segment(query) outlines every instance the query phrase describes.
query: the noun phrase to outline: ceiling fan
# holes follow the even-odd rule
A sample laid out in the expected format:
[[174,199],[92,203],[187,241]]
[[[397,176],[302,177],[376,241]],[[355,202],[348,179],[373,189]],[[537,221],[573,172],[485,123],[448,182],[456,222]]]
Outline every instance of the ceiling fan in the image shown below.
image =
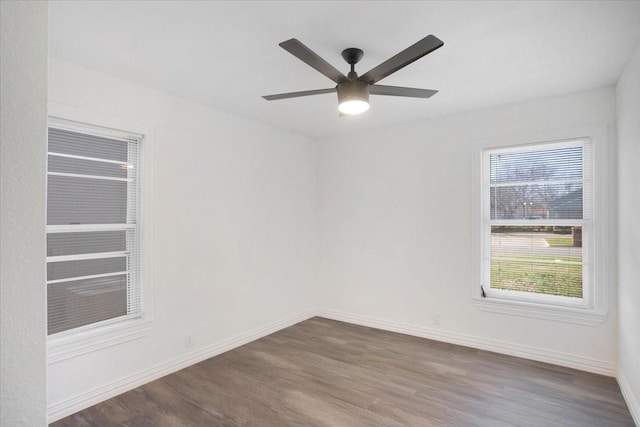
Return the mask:
[[363,55],[363,50],[356,48],[348,48],[342,51],[342,57],[350,66],[350,71],[346,76],[298,40],[294,38],[278,44],[284,49],[322,74],[334,81],[337,85],[333,88],[302,91],[262,96],[268,101],[338,92],[338,108],[340,113],[350,115],[360,114],[369,109],[369,94],[422,98],[428,98],[436,94],[437,90],[378,85],[377,82],[435,50],[443,46],[443,42],[433,35],[429,35],[360,76],[355,71],[355,64],[359,62]]

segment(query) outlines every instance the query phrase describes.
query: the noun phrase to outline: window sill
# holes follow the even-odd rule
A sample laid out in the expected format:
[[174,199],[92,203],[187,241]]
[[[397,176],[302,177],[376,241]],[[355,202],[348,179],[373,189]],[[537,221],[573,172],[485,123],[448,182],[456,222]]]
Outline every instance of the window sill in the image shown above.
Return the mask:
[[488,298],[474,298],[474,303],[480,310],[489,312],[512,315],[571,323],[591,326],[595,326],[604,322],[606,318],[606,313],[602,313],[594,310],[555,306],[487,297]]
[[48,338],[47,347],[47,363],[52,364],[70,358],[126,342],[141,338],[147,335],[152,327],[152,319],[135,319],[102,327],[79,332],[64,336],[58,337]]

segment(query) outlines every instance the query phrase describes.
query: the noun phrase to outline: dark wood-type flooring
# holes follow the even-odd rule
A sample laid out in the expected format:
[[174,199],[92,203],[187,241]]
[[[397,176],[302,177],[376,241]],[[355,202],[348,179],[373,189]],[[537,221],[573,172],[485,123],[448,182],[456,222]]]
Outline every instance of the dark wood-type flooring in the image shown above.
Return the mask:
[[320,318],[313,318],[135,389],[56,422],[53,426],[418,426],[570,426],[583,427],[634,426],[615,379],[561,367],[493,353]]

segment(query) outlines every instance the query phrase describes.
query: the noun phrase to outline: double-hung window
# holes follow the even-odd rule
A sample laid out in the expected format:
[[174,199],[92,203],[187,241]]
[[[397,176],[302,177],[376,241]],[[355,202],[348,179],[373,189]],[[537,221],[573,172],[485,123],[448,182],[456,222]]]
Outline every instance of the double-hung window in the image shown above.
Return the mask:
[[140,185],[139,181],[140,151],[143,136],[70,122],[51,121],[48,134],[47,195],[47,281],[48,335],[80,330],[140,317],[142,313],[140,275]]
[[587,253],[591,236],[591,153],[589,140],[577,140],[484,150],[483,157],[483,208],[484,212],[483,239],[483,286],[485,294],[500,298],[582,307],[591,305],[591,285],[589,281],[591,264]]
[[[498,312],[592,324],[602,321],[606,312],[608,269],[607,179],[606,132],[598,128],[587,130],[556,132],[569,137],[546,138],[537,143],[522,143],[505,141],[478,143],[474,145],[474,179],[478,193],[473,196],[474,213],[473,230],[478,239],[474,245],[475,268],[474,293],[479,308]],[[567,136],[574,132],[579,132],[586,136]]]

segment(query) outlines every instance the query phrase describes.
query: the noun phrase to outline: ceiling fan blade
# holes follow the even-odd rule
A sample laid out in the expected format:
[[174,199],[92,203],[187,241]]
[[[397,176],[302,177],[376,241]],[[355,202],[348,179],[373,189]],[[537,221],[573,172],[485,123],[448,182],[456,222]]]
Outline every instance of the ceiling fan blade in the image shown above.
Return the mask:
[[263,96],[264,99],[269,101],[273,100],[277,100],[297,97],[301,97],[315,95],[331,93],[335,93],[337,88],[330,88],[328,89],[324,89],[312,90],[296,92],[285,93],[270,95]]
[[337,83],[341,83],[346,81],[349,79],[338,70],[298,40],[294,38],[278,44],[284,49],[327,77]]
[[428,98],[439,92],[436,90],[402,87],[379,85],[370,85],[369,90],[370,94],[381,95],[396,96],[407,97],[424,98]]
[[431,52],[443,46],[443,42],[433,35],[429,35],[401,52],[375,67],[363,75],[359,77],[359,80],[368,82],[369,84],[373,84],[393,73],[417,60]]

